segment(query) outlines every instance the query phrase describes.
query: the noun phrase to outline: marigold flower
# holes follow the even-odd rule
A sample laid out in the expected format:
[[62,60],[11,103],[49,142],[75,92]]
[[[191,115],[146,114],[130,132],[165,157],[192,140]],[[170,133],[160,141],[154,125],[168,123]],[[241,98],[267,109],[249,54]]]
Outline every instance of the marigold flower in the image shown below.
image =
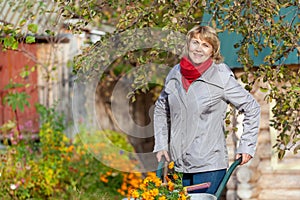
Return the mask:
[[143,191],[147,190],[146,184],[142,183],[141,185],[140,183],[139,189],[143,190]]
[[130,193],[133,198],[139,198],[140,195],[139,195],[138,191],[133,189],[133,191],[132,189]]
[[121,185],[121,189],[124,191],[127,190],[127,186],[126,183],[124,183]]
[[131,179],[128,183],[134,187],[137,188],[139,187],[140,181],[139,179]]
[[101,174],[100,179],[101,181],[105,183],[108,183],[108,180],[106,176],[102,175]]
[[66,150],[66,152],[72,152],[74,148],[74,146],[73,145],[69,146]]
[[158,195],[159,194],[159,190],[156,188],[153,189],[149,191],[151,196],[155,196],[154,197]]
[[158,177],[155,177],[153,180],[154,183],[156,187],[157,187],[161,186],[162,182]]
[[106,174],[107,175],[109,176],[112,175],[112,171],[107,171]]
[[123,190],[119,189],[116,191],[118,192],[122,195],[123,195],[124,197],[125,193]]
[[173,174],[173,179],[176,180],[179,178],[177,174]]
[[169,163],[168,166],[169,169],[173,169],[174,167],[174,161],[173,161]]
[[152,180],[151,177],[146,177],[143,181],[144,184],[146,184]]
[[162,196],[157,199],[159,200],[167,200],[165,196]]
[[169,191],[173,191],[175,187],[174,183],[170,181],[168,183],[168,189]]
[[184,194],[180,194],[180,200],[187,200],[187,198]]
[[171,179],[167,176],[165,176],[165,178],[167,182],[171,181]]
[[130,179],[134,178],[134,174],[132,173],[131,172],[128,176],[128,179]]
[[146,200],[154,200],[154,198],[151,194],[150,191],[147,191],[142,194],[142,198]]

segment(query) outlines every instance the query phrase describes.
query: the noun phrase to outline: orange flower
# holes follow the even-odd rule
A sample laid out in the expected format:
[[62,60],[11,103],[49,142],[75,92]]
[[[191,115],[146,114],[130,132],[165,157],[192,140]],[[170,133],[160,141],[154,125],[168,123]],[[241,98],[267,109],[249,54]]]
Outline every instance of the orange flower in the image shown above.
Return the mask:
[[157,187],[161,186],[162,182],[158,177],[156,177],[153,179],[153,183],[154,182],[156,187]]
[[155,197],[156,196],[159,194],[159,190],[156,188],[153,189],[149,191],[151,196]]
[[101,181],[105,183],[108,183],[108,180],[106,176],[102,175],[101,174],[100,179]]
[[167,182],[171,181],[171,179],[167,176],[165,176],[165,178]]
[[108,176],[112,175],[112,171],[107,171],[106,174]]
[[169,169],[173,169],[174,167],[174,161],[173,161],[169,163],[168,167]]
[[180,194],[180,200],[186,200],[187,198],[184,194]]
[[147,190],[146,184],[142,183],[141,185],[140,183],[139,189],[143,190],[143,191]]
[[151,194],[150,191],[147,191],[142,194],[142,198],[146,200],[154,200],[154,198]]
[[169,191],[173,191],[175,186],[173,182],[169,181],[168,184],[168,189]]
[[123,196],[125,196],[125,192],[120,189],[116,190]]
[[66,150],[66,152],[72,152],[74,148],[74,146],[73,145],[69,146]]
[[186,193],[183,192],[178,193],[180,194],[179,200],[186,200],[187,198],[186,194],[188,193],[184,194]]
[[165,196],[161,196],[161,198],[160,196],[158,200],[167,200]]
[[152,180],[151,177],[146,177],[143,181],[143,183],[147,185],[149,181],[150,182]]
[[131,196],[134,198],[139,198],[139,194],[138,191],[133,189],[133,190],[130,191]]
[[174,181],[175,180],[177,180],[179,178],[177,174],[173,174]]
[[121,188],[121,190],[125,191],[126,189],[127,191],[127,187],[126,183],[122,183]]

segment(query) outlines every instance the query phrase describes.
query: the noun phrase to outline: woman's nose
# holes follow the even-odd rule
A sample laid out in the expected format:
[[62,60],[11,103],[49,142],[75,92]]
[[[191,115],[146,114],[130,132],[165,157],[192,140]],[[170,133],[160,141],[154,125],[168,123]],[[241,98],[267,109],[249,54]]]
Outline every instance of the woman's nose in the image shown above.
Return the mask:
[[196,51],[201,52],[203,49],[201,45],[198,45],[196,49]]

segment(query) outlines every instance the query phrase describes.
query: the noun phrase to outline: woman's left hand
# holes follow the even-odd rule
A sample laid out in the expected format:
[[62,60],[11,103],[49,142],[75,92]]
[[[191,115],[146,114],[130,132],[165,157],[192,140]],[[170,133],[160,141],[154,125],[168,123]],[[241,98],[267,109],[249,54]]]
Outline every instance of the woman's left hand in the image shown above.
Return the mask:
[[242,153],[244,154],[238,154],[236,155],[236,159],[237,159],[242,156],[242,161],[240,165],[246,164],[248,161],[252,159],[252,156],[246,153]]

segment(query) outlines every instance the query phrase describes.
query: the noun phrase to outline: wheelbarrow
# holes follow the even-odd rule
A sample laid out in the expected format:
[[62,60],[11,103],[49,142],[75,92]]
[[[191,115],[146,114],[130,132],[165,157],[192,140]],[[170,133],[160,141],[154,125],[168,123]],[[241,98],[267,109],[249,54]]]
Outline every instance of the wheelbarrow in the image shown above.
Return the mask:
[[[191,197],[190,200],[218,200],[220,197],[222,192],[226,186],[227,183],[231,175],[235,169],[242,161],[242,157],[236,159],[230,166],[220,184],[215,194],[201,193],[192,193],[187,195]],[[185,190],[188,192],[200,189],[208,188],[210,185],[210,183],[208,181],[207,183],[203,183],[195,185],[185,187]],[[163,169],[165,169],[164,165],[166,163],[164,159],[161,159],[163,160],[159,162],[158,167],[156,171],[156,176],[160,178],[162,177]],[[166,173],[165,171],[164,174]]]

